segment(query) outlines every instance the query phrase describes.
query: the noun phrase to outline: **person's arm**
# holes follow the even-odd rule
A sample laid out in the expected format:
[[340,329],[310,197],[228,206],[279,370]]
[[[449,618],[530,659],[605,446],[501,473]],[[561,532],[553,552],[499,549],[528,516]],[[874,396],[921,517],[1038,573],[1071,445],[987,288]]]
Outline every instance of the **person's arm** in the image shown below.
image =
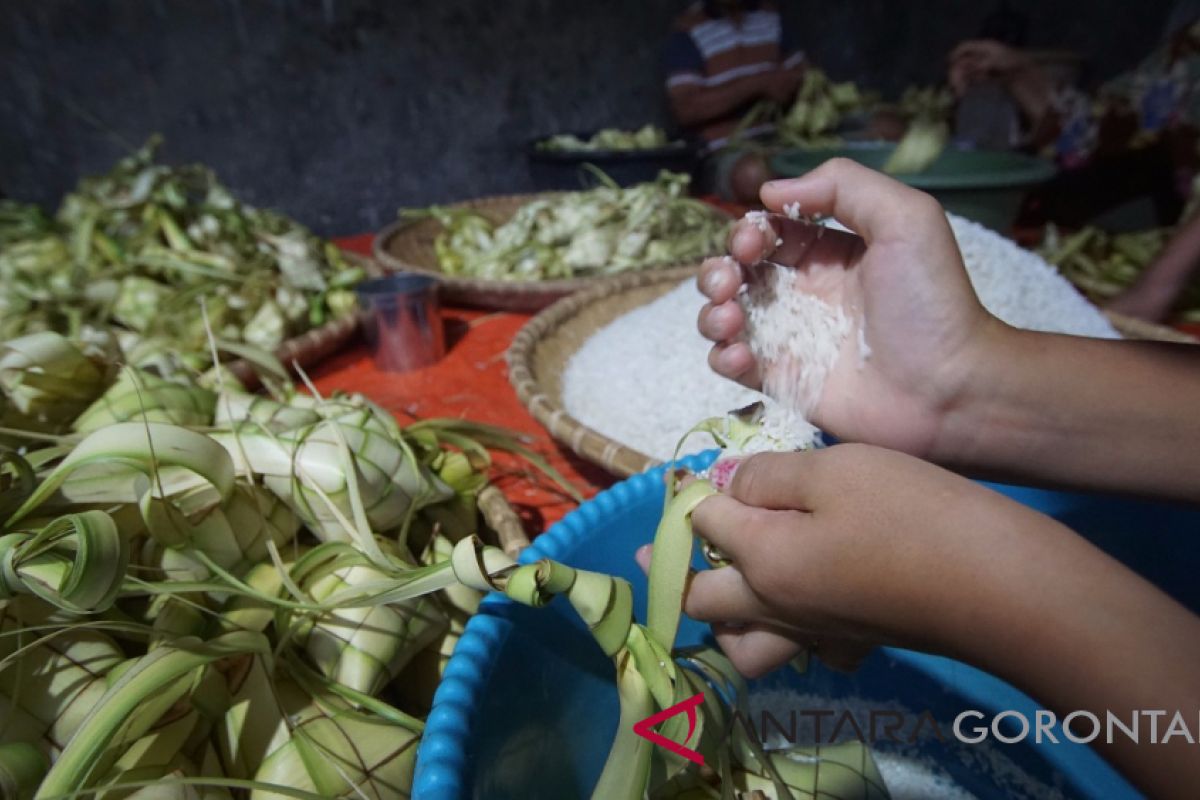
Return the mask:
[[664,48],[663,61],[667,76],[666,87],[672,114],[681,126],[694,127],[727,117],[752,101],[766,97],[781,103],[787,102],[794,95],[803,71],[803,55],[795,52],[780,66],[723,82],[710,83],[706,77],[704,60],[691,36],[683,31],[674,31],[668,39]]
[[667,90],[673,116],[681,125],[692,127],[726,117],[751,101],[766,97],[781,103],[787,102],[794,93],[799,79],[796,70],[773,69],[710,86],[699,82],[678,82]]
[[1022,331],[1006,327],[987,344],[960,397],[947,409],[929,457],[941,463],[976,474],[1002,478],[1013,476],[1045,484],[1114,491],[1200,502],[1200,346],[1140,341],[1117,341]]
[[[1091,712],[1104,724],[1109,710],[1127,724],[1139,711],[1167,711],[1157,722],[1160,740],[1176,711],[1192,726],[1200,699],[1200,620],[1159,590],[1057,522],[962,477],[900,453],[862,445],[838,445],[825,450],[753,456],[741,462],[723,493],[704,500],[692,514],[696,532],[731,559],[733,566],[697,572],[690,581],[683,608],[691,617],[712,623],[720,645],[740,671],[755,676],[785,663],[812,642],[822,660],[828,646],[891,644],[946,655],[977,665],[1018,686],[1063,717],[1074,711]],[[1200,778],[1200,761],[1183,735],[1150,745],[1149,720],[1142,718],[1140,745],[1118,734],[1110,746],[1101,738],[1093,745],[1152,797],[1191,797]],[[1082,737],[1091,731],[1087,720],[1079,720],[1072,732]],[[643,568],[652,554],[639,552]]]
[[1160,321],[1169,314],[1174,304],[1200,266],[1200,214],[1175,232],[1163,250],[1145,270],[1134,284],[1107,305],[1110,310],[1151,321]]
[[[832,249],[845,235],[826,231],[821,248],[807,247],[813,227],[785,219],[769,236],[749,221],[738,224],[730,243],[734,259],[750,265],[765,257],[800,268],[800,287],[842,305],[854,333],[861,329],[872,354],[864,361],[857,356],[856,335],[849,336],[827,378],[811,421],[842,439],[882,445],[938,461],[970,473],[1194,501],[1200,497],[1200,347],[1152,342],[1109,341],[1014,330],[987,313],[974,295],[943,211],[929,196],[852,162],[834,159],[802,178],[765,183],[760,196],[767,208],[779,211],[795,202],[807,214],[829,214],[862,235],[859,245]],[[701,314],[700,331],[716,343],[709,360],[717,373],[757,386],[761,371],[740,336],[746,320],[735,299],[743,275],[736,265],[714,258],[702,270],[701,287],[711,302]]]

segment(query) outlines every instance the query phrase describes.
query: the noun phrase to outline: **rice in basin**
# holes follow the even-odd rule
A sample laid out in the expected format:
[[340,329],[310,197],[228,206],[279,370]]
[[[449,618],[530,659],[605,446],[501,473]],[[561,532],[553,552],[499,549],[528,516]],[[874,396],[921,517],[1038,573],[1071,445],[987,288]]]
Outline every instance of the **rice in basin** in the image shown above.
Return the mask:
[[[690,279],[654,301],[629,312],[593,334],[569,361],[563,375],[562,394],[565,409],[577,420],[610,438],[659,460],[670,460],[678,441],[695,423],[765,399],[763,395],[717,375],[707,366],[710,343],[699,334],[695,322],[706,300]],[[969,220],[948,215],[973,287],[986,309],[1008,324],[1027,329],[1106,338],[1119,336],[1105,317],[1040,256]],[[791,326],[802,333],[769,345],[793,348],[800,361],[818,366],[799,402],[806,405],[819,390],[832,353],[837,353],[844,336],[856,336],[860,358],[869,358],[870,345],[859,330],[849,330],[841,311],[819,301],[791,300],[764,309],[752,324],[780,333]],[[714,445],[708,435],[696,435],[685,444],[684,453],[698,452]],[[791,425],[804,426],[803,414],[783,414]]]

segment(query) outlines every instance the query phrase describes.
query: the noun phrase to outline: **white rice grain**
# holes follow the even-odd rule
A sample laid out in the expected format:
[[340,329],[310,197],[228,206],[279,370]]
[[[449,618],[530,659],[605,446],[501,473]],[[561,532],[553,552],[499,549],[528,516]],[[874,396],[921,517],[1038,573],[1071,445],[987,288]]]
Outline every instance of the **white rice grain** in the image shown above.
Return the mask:
[[819,298],[795,289],[796,271],[780,265],[764,264],[739,299],[746,316],[745,334],[752,352],[762,369],[764,380],[764,393],[808,419],[815,408],[828,374],[838,360],[839,352],[851,328],[850,322],[842,308],[833,306]]
[[749,211],[744,215],[743,219],[754,223],[764,235],[774,235],[775,231],[770,221],[770,213],[762,211]]
[[[717,375],[706,366],[710,342],[701,337],[696,327],[696,316],[706,300],[690,279],[658,299],[623,316],[591,336],[568,363],[562,381],[563,403],[569,414],[605,435],[664,461],[670,458],[680,437],[699,421],[754,402],[763,396]],[[698,452],[715,445],[710,436],[694,436],[685,452]]]

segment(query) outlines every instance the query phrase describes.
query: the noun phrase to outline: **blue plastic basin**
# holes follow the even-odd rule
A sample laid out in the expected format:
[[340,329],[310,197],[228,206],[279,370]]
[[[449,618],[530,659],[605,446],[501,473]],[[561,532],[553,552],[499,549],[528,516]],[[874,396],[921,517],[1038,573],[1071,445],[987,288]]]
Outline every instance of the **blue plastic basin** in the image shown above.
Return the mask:
[[[588,796],[603,764],[617,725],[618,709],[611,665],[563,601],[538,610],[521,607],[501,597],[490,597],[468,625],[437,692],[418,757],[414,794],[416,800],[534,800],[541,798],[560,800]],[[1200,513],[1191,509],[1103,497],[994,485],[997,490],[1065,522],[1196,610],[1200,608],[1200,584],[1194,577],[1200,558]],[[803,676],[784,669],[752,685],[752,689],[785,687],[830,698],[828,708],[838,708],[837,698],[851,696],[901,705],[916,712],[930,710],[939,723],[948,722],[963,710],[976,709],[990,715],[1012,708],[1032,720],[1039,705],[1004,682],[961,663],[913,652],[887,649],[872,656],[854,676],[839,675],[817,666]],[[661,512],[663,469],[659,468],[622,482],[584,504],[536,540],[521,560],[549,557],[582,568],[623,576],[632,582],[640,618],[644,619],[646,581],[631,558],[637,547],[651,540]],[[1063,796],[1112,800],[1141,796],[1088,747],[1069,743],[1034,745],[1031,738],[1018,745],[988,744],[1040,783],[1057,788]],[[1024,797],[979,768],[970,746],[925,735],[918,741],[921,756],[932,757],[964,788],[981,798]],[[701,642],[708,628],[685,619],[679,640],[684,644]],[[711,452],[684,462],[698,469],[714,456]]]

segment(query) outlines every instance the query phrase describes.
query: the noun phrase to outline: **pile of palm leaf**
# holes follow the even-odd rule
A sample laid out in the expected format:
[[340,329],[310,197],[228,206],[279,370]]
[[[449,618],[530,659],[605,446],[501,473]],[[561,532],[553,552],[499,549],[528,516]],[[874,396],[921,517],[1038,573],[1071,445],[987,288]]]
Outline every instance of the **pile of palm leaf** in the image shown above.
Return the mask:
[[905,119],[910,120],[920,119],[936,123],[950,123],[954,111],[955,99],[952,91],[947,85],[934,85],[922,86],[910,85],[902,93],[898,103],[898,109]]
[[682,140],[672,140],[664,130],[652,124],[647,124],[636,130],[630,131],[618,128],[603,128],[585,139],[575,134],[556,134],[538,142],[536,146],[538,150],[550,152],[564,152],[568,153],[606,151],[620,152],[658,149],[683,145]]
[[663,171],[655,181],[622,188],[597,169],[591,168],[601,183],[593,189],[537,198],[520,207],[510,220],[498,225],[470,208],[434,206],[426,209],[401,211],[402,217],[413,219],[434,218],[442,227],[434,242],[440,269],[448,275],[501,280],[546,280],[601,275],[696,262],[721,251],[729,228],[728,218],[710,206],[686,195],[690,176]]
[[853,82],[833,82],[820,69],[812,68],[806,70],[794,101],[777,122],[777,136],[785,146],[813,145],[832,135],[847,116],[867,109],[868,100]]
[[0,204],[0,337],[8,338],[39,331],[56,331],[75,338],[88,338],[94,331],[117,331],[125,350],[181,351],[197,367],[208,352],[202,303],[219,341],[273,350],[288,338],[351,311],[354,301],[351,287],[363,278],[363,269],[346,260],[339,250],[285,216],[246,205],[235,199],[209,169],[200,165],[168,166],[154,162],[156,138],[117,164],[108,174],[84,179],[62,202],[53,221],[35,207],[11,203]]
[[[1038,252],[1093,301],[1101,304],[1112,299],[1133,285],[1164,248],[1174,232],[1174,228],[1160,228],[1124,233],[1112,233],[1090,226],[1068,235],[1061,234],[1055,226],[1049,225]],[[1200,322],[1200,280],[1193,280],[1176,302],[1173,318],[1185,322]]]
[[[776,129],[770,144],[785,147],[816,148],[840,146],[844,141],[837,131],[852,117],[890,110],[910,126],[919,130],[919,138],[928,140],[930,130],[948,130],[955,98],[946,86],[907,87],[896,104],[882,104],[878,93],[864,91],[853,82],[834,82],[821,69],[809,68],[805,72],[792,104],[785,108],[770,100],[758,101],[744,116],[733,139],[739,139],[741,132],[769,122]],[[904,168],[892,171],[914,171]]]
[[482,515],[499,529],[515,520],[480,513],[498,493],[488,482],[489,449],[511,450],[562,480],[510,433],[458,420],[425,420],[404,426],[364,397],[299,394],[283,383],[278,363],[264,381],[273,395],[248,395],[225,373],[163,375],[120,364],[118,346],[81,343],[47,330],[0,343],[0,397],[3,403],[0,455],[0,797],[78,797],[407,797],[424,712],[448,655],[481,594],[458,583],[449,561],[455,545],[483,532]]
[[786,147],[811,147],[834,146],[842,142],[836,131],[848,116],[868,110],[875,103],[875,98],[864,94],[853,82],[834,82],[819,68],[810,68],[805,71],[794,101],[786,108],[770,100],[762,100],[753,105],[740,122],[732,140],[741,139],[740,133],[766,123],[775,127],[774,143]]

